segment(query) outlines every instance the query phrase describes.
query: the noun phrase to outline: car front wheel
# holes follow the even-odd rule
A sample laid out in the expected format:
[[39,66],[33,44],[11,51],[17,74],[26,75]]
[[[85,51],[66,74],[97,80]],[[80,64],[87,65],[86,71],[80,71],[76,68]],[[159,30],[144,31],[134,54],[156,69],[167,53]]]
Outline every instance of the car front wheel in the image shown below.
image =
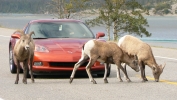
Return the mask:
[[17,72],[17,68],[14,62],[13,57],[13,51],[11,46],[10,45],[9,54],[9,60],[10,72],[12,73],[16,73]]

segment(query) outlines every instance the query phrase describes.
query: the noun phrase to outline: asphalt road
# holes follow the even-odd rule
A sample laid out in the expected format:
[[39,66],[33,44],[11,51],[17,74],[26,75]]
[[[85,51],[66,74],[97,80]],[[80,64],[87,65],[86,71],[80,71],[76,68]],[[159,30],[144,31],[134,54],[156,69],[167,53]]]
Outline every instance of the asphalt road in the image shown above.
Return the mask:
[[140,72],[137,73],[130,68],[127,68],[129,77],[133,81],[129,83],[123,78],[124,82],[120,82],[116,77],[116,72],[114,64],[112,67],[110,77],[108,77],[109,84],[105,84],[102,78],[98,77],[94,77],[98,84],[92,84],[89,80],[87,76],[78,76],[74,79],[72,84],[69,84],[69,76],[56,76],[48,77],[44,76],[35,78],[35,83],[31,83],[30,79],[27,80],[29,84],[22,84],[22,73],[20,76],[19,84],[14,84],[16,76],[16,74],[11,74],[10,72],[8,60],[8,44],[10,35],[14,30],[0,29],[0,100],[173,100],[177,99],[177,78],[176,74],[177,68],[177,50],[173,49],[152,47],[153,52],[155,57],[158,64],[162,64],[166,63],[166,66],[160,78],[160,82],[154,82],[154,80],[151,69],[146,65],[146,74],[149,81],[144,83],[141,82],[140,76]]

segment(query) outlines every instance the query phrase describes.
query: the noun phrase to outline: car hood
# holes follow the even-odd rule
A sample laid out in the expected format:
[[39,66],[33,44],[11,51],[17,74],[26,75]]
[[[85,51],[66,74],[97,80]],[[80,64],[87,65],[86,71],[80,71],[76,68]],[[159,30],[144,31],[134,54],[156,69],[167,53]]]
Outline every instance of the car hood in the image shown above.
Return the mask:
[[35,39],[34,42],[35,40],[35,45],[37,45],[44,46],[47,50],[48,48],[49,52],[59,52],[60,50],[60,53],[65,53],[63,52],[72,53],[81,52],[81,51],[83,44],[84,44],[89,40],[91,39],[76,39],[72,38],[74,39],[68,38],[70,39],[64,38],[58,38],[60,39],[56,38],[58,39]]

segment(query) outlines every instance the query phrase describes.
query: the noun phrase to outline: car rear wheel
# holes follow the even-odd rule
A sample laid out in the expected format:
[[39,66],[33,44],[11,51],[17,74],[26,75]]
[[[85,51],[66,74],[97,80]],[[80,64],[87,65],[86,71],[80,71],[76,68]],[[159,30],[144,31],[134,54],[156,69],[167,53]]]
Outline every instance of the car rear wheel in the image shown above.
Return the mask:
[[111,64],[108,70],[107,77],[111,76],[110,75],[111,69]]
[[9,54],[9,60],[10,72],[12,73],[16,73],[17,72],[17,68],[14,62],[13,57],[13,51],[11,46],[10,45]]

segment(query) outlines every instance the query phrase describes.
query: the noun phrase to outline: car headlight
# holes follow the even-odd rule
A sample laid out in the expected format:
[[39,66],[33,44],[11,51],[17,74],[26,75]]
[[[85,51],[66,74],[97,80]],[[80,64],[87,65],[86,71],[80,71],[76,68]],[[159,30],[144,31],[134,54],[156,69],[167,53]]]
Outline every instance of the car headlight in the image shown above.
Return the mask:
[[42,66],[44,64],[41,62],[34,62],[34,66]]
[[35,51],[38,52],[49,52],[49,50],[43,46],[37,45],[35,45]]

